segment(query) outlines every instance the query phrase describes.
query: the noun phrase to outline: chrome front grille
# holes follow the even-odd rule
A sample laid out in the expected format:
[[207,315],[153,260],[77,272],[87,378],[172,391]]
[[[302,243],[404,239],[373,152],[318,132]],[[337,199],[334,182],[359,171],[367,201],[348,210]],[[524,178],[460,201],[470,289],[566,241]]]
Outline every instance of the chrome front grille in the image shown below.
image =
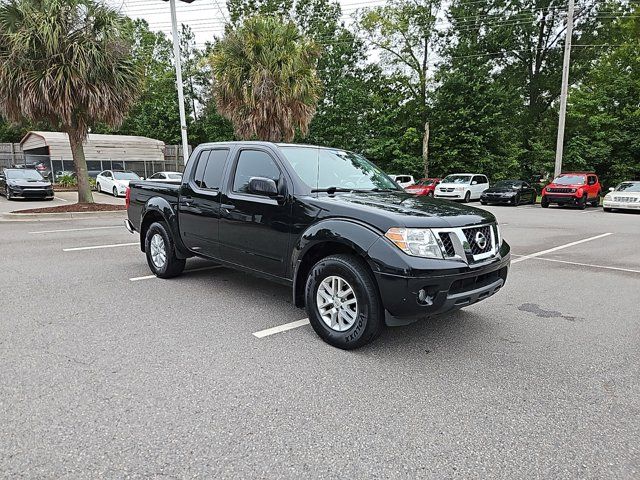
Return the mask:
[[498,255],[499,250],[497,228],[496,224],[487,224],[478,226],[457,228],[449,228],[433,229],[441,249],[444,257],[448,259],[459,259],[464,261],[469,264],[482,261]]
[[636,197],[620,196],[616,196],[615,198],[614,196],[614,201],[619,202],[634,203],[638,201],[638,198]]

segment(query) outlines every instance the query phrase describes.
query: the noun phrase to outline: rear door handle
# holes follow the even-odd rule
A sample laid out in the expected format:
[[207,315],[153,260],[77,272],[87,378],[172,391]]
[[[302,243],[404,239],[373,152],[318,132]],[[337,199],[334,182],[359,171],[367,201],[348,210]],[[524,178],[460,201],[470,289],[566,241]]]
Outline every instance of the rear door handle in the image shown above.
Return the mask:
[[181,197],[180,200],[180,204],[184,206],[190,206],[193,201],[193,198],[191,197]]

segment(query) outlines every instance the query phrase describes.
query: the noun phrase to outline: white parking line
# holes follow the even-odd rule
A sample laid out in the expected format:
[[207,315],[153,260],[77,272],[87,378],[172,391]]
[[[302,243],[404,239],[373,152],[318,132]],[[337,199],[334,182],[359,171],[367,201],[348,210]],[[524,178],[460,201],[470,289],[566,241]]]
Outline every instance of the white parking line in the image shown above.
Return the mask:
[[103,245],[93,246],[79,247],[69,248],[63,249],[64,252],[79,251],[86,250],[101,249],[121,247],[128,246],[139,245],[139,242],[133,242],[131,243],[115,244]]
[[513,264],[533,258],[539,257],[543,255],[574,246],[580,244],[591,241],[606,237],[611,235],[614,233],[606,233],[588,238],[562,245],[549,249],[531,254],[522,256],[511,261],[512,265]]
[[54,233],[71,232],[82,231],[95,230],[110,229],[114,229],[119,228],[125,230],[121,224],[116,226],[112,226],[92,227],[83,228],[67,229],[51,230],[41,231],[27,232],[30,234],[43,234]]
[[64,199],[60,197],[54,196],[54,200],[55,199],[68,203],[68,200]]
[[537,260],[560,263],[572,265],[590,267],[592,268],[605,269],[634,273],[639,273],[640,275],[640,270],[629,269],[625,268],[617,267],[606,266],[591,264],[576,262],[566,261],[562,260],[539,257],[535,259]]
[[[201,271],[223,268],[223,266],[221,265],[216,265],[212,266],[186,270],[183,272],[186,273]],[[148,276],[135,277],[128,279],[133,282],[138,281],[150,279],[157,279],[158,277],[154,275],[146,275]]]
[[309,320],[306,318],[300,320],[281,325],[253,333],[254,336],[258,338],[263,338],[268,336],[286,331],[300,327],[309,324]]

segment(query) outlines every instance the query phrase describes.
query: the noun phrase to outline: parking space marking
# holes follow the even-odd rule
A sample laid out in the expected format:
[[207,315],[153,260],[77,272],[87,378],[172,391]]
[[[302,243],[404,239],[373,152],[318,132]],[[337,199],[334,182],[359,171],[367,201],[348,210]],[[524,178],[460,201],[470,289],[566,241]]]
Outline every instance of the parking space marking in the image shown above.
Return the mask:
[[300,320],[281,325],[253,333],[254,336],[258,338],[263,338],[275,334],[283,332],[300,327],[306,325],[310,323],[307,317]]
[[605,269],[625,272],[636,273],[640,274],[640,270],[629,269],[625,268],[608,266],[599,265],[568,261],[556,259],[545,258],[541,257],[537,257],[536,260],[546,261],[551,262],[567,264],[571,265],[582,266],[601,269]]
[[553,252],[571,247],[580,244],[613,235],[613,233],[605,233],[603,234],[587,238],[577,241],[562,245],[549,249],[538,252],[531,254],[522,256],[511,261],[512,265],[513,264],[533,258],[539,257]]
[[115,244],[103,245],[93,246],[79,247],[67,248],[63,249],[64,252],[79,251],[85,250],[102,249],[121,247],[128,246],[139,245],[139,242],[133,242],[131,243]]
[[93,230],[114,229],[119,228],[124,230],[122,225],[116,225],[114,226],[88,227],[84,228],[65,229],[53,230],[38,231],[28,232],[30,234],[41,234],[56,233],[69,232],[86,231]]
[[64,199],[60,197],[54,196],[55,199],[68,203],[68,200]]
[[[188,273],[209,270],[223,268],[223,266],[221,265],[215,265],[213,266],[205,267],[187,270],[184,271],[184,273]],[[148,276],[135,277],[128,279],[133,282],[138,281],[150,279],[155,279],[159,278],[155,275],[146,275]]]

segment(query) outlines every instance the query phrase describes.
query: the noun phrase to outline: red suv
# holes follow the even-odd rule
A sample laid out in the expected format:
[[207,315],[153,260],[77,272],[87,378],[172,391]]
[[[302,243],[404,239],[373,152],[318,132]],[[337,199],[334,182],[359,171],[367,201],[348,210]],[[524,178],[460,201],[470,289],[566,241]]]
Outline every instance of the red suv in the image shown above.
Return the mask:
[[440,178],[424,178],[419,180],[413,185],[406,187],[405,190],[409,193],[420,196],[420,195],[433,196],[434,194],[435,188],[440,182]]
[[580,209],[584,209],[588,203],[595,207],[599,206],[601,189],[600,181],[595,173],[581,172],[571,172],[561,174],[542,190],[542,195],[541,206],[546,209],[551,203],[577,205]]

